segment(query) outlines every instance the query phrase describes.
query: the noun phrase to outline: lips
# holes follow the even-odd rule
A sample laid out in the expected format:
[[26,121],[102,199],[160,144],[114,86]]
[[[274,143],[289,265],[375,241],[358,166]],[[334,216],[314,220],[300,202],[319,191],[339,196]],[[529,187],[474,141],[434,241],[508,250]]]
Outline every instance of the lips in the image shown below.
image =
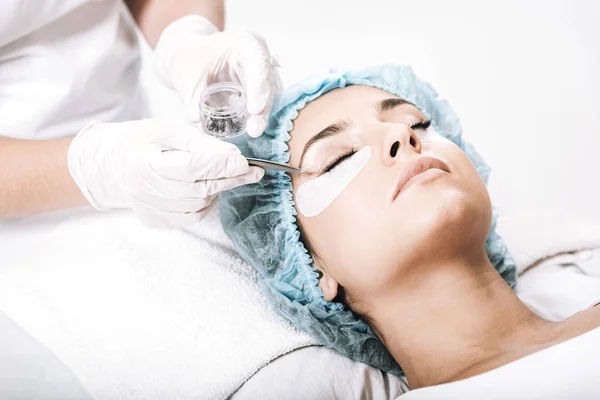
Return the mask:
[[[420,176],[428,171],[433,170],[433,171],[427,173],[428,176],[434,176],[436,171],[441,174],[450,172],[448,165],[439,159],[431,157],[426,156],[420,157],[411,161],[404,167],[402,172],[396,181],[392,193],[392,201],[406,188],[411,184],[419,180]],[[424,174],[422,178],[426,178]]]

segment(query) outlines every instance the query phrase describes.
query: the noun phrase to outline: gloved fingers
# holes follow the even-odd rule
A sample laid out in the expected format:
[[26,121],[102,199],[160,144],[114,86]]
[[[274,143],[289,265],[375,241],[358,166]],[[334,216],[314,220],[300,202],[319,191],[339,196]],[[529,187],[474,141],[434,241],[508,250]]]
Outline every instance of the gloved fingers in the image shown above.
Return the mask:
[[198,206],[203,200],[218,193],[241,185],[254,183],[259,181],[264,175],[264,169],[256,167],[250,167],[247,173],[232,178],[212,179],[189,182],[169,179],[165,179],[151,170],[144,171],[140,176],[143,182],[137,190],[133,192],[133,196],[145,199],[145,201],[154,205],[158,208],[171,211],[181,211],[198,210],[203,206]]
[[186,112],[188,120],[193,123],[199,123],[201,120],[200,102],[204,88],[209,84],[205,82],[198,82],[192,92],[191,92],[189,100],[187,102],[187,108]]
[[218,205],[217,196],[213,196],[211,202],[206,207],[201,210],[195,212],[196,215],[198,220],[200,221],[202,220],[214,210],[217,206]]
[[195,212],[208,206],[215,196],[208,195],[203,187],[193,187],[194,183],[164,180],[156,176],[147,178],[142,175],[139,181],[129,193],[133,203],[142,203],[149,207],[160,211],[185,213],[188,212]]
[[154,171],[150,171],[141,176],[145,182],[144,190],[155,195],[159,195],[166,198],[177,199],[202,199],[208,197],[203,181],[199,182],[191,182],[176,180],[166,179],[158,175]]
[[189,129],[168,135],[163,136],[153,140],[153,143],[159,145],[161,150],[171,150],[194,151],[200,152],[203,151],[210,151],[218,153],[230,153],[241,154],[240,150],[233,144],[219,140],[215,138],[208,136],[196,128],[189,124]]
[[260,35],[252,34],[255,38],[267,52],[270,55],[268,60],[271,67],[271,72],[269,76],[269,81],[270,87],[275,93],[280,91],[283,87],[282,81],[277,69],[281,67],[281,64],[278,56],[270,51],[268,46],[265,40]]
[[246,125],[246,130],[249,136],[255,138],[261,135],[265,130],[268,124],[269,115],[273,104],[276,91],[272,88],[281,87],[281,80],[276,70],[273,70],[273,74],[270,75],[269,79],[271,88],[268,100],[261,112],[256,115],[250,115]]
[[250,116],[246,126],[247,133],[252,137],[258,137],[263,133],[267,125],[268,117],[274,98],[277,89],[274,84],[277,80],[274,75],[279,75],[271,63],[271,57],[264,41],[261,37],[256,37],[248,33],[243,37],[245,38],[242,49],[238,55],[237,63],[234,67],[241,84],[246,88],[247,100],[247,109]]
[[206,180],[198,182],[198,184],[203,184],[203,190],[210,196],[216,195],[221,192],[232,189],[239,186],[256,183],[262,179],[265,173],[264,169],[257,167],[250,167],[247,173],[236,177],[223,179]]
[[[269,62],[269,57],[261,47],[252,42],[249,46],[240,52],[236,67],[236,72],[242,85],[246,89],[247,101],[247,108],[249,113],[255,115],[261,112],[266,106],[271,95],[271,90],[269,78],[272,67]],[[257,54],[251,54],[252,51],[260,52]]]
[[157,228],[179,228],[184,226],[191,225],[201,222],[215,207],[217,203],[213,197],[210,202],[201,210],[189,212],[170,212],[157,209],[143,202],[135,202],[132,207],[134,212],[142,222],[147,226]]
[[268,115],[270,111],[267,111],[258,115],[250,115],[246,123],[246,131],[249,136],[253,138],[257,138],[263,134],[267,126],[268,122]]
[[179,181],[192,182],[209,179],[215,179],[228,178],[242,175],[248,172],[249,166],[245,157],[238,153],[230,152],[221,152],[219,148],[211,147],[188,151],[173,150],[154,152],[149,160],[149,168],[159,176],[165,179],[169,179]]
[[[266,93],[266,102],[265,98],[255,97],[259,99],[254,105],[255,106],[254,110],[260,110],[256,112],[250,111],[252,106],[250,98],[248,95],[248,111],[250,115],[246,124],[246,131],[250,137],[255,138],[260,136],[265,130],[267,128],[269,115],[274,101],[275,91],[269,89]],[[262,105],[261,109],[256,104]]]
[[247,161],[241,154],[227,153],[219,153],[211,154],[205,150],[200,152],[168,151],[162,152],[157,161],[152,162],[151,167],[156,173],[164,178],[181,181],[193,182],[210,179],[215,179],[228,178],[242,175],[248,172],[249,166]]
[[[270,87],[268,95],[267,100],[263,108],[257,113],[248,112],[250,115],[246,124],[246,131],[250,137],[256,138],[263,134],[267,126],[269,119],[269,115],[271,112],[271,107],[273,107],[273,102],[275,99],[275,95],[276,93],[273,87],[270,83]],[[250,102],[248,102],[248,110],[250,110]],[[275,79],[274,77],[270,77],[269,80]]]

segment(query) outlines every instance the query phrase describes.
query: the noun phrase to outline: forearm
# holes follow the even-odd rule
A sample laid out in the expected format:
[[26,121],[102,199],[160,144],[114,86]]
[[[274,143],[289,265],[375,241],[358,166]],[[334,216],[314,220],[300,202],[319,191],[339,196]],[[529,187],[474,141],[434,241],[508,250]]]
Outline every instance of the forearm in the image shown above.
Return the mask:
[[21,217],[59,209],[68,208],[87,204],[86,200],[69,173],[67,161],[68,150],[72,138],[48,140],[25,140],[0,137],[0,219]]
[[182,17],[189,15],[202,15],[210,21],[221,31],[224,26],[224,0],[219,0],[125,0],[125,1],[146,39],[154,49],[162,32],[170,23]]

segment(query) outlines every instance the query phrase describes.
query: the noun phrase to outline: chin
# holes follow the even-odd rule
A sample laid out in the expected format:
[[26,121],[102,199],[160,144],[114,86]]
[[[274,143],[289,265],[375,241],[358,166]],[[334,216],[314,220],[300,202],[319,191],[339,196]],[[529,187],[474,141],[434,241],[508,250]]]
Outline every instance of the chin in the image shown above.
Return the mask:
[[430,193],[424,193],[419,200],[415,199],[414,204],[418,204],[418,209],[413,208],[413,212],[404,215],[405,222],[410,226],[411,235],[417,242],[413,244],[419,248],[430,247],[432,251],[439,252],[443,249],[461,252],[478,244],[484,245],[491,225],[492,212],[491,205],[487,191],[475,193],[451,186],[445,186]]
[[[443,196],[440,196],[440,207],[437,214],[438,219],[432,228],[436,229],[437,233],[444,236],[450,236],[454,242],[459,241],[471,245],[475,242],[480,242],[484,244],[491,225],[492,214],[489,196],[480,196],[456,189],[445,192]],[[460,243],[454,243],[457,247]]]

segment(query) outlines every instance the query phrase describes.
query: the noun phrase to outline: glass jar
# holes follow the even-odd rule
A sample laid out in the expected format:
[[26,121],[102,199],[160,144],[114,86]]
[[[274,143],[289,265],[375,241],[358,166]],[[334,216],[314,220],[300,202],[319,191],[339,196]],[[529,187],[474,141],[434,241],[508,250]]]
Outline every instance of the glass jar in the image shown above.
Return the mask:
[[241,85],[231,82],[218,82],[207,87],[203,92],[200,99],[200,110],[202,129],[206,133],[220,139],[229,139],[239,136],[245,132],[245,127],[248,116],[246,104],[247,100],[245,90]]

